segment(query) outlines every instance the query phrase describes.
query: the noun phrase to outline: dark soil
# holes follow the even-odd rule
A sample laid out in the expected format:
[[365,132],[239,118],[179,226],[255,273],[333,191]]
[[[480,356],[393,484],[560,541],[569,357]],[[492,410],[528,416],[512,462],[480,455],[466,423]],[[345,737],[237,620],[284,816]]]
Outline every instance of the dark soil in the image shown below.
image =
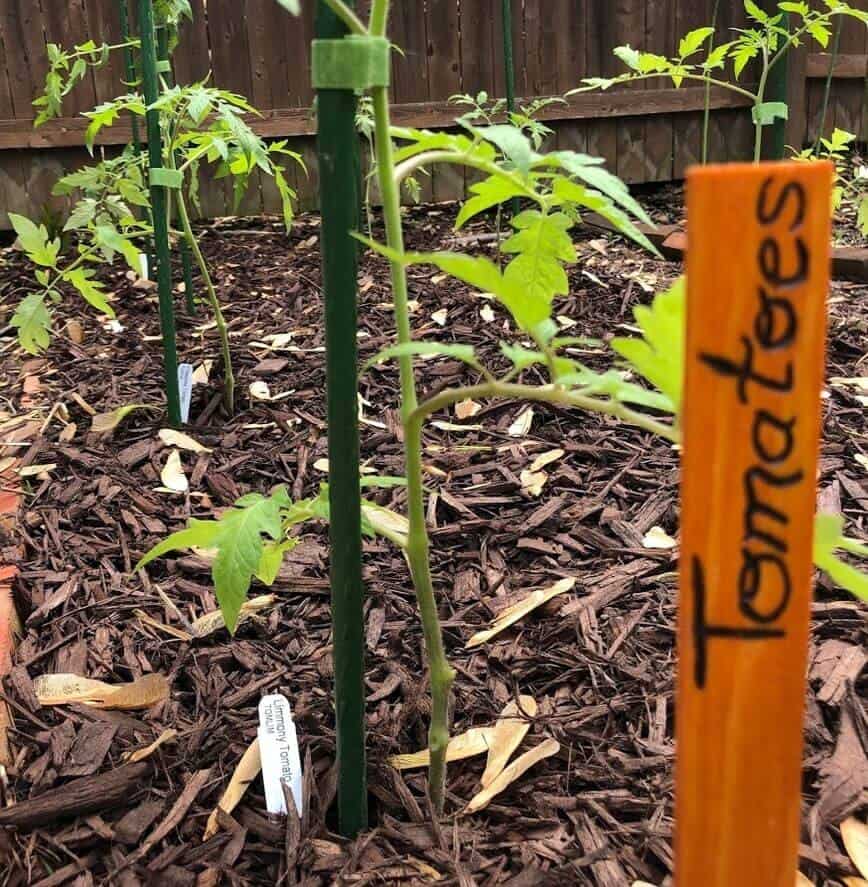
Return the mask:
[[[74,437],[56,413],[25,457],[28,464],[57,463],[46,479],[28,478],[20,530],[2,542],[21,570],[15,593],[26,631],[2,690],[15,718],[6,802],[22,802],[88,777],[129,782],[116,806],[26,829],[0,831],[3,885],[97,884],[422,884],[433,869],[445,884],[623,886],[637,879],[660,885],[672,869],[673,695],[676,552],[644,549],[642,537],[653,525],[677,533],[678,457],[666,442],[606,419],[538,405],[526,437],[506,433],[524,406],[516,402],[487,403],[468,423],[481,431],[426,430],[434,569],[449,654],[457,670],[455,730],[489,724],[512,697],[530,693],[540,708],[522,749],[554,736],[562,750],[527,772],[480,814],[460,813],[478,788],[483,756],[451,765],[446,819],[437,830],[428,826],[423,771],[395,772],[385,757],[425,747],[428,702],[419,623],[406,566],[396,549],[383,541],[365,542],[369,781],[372,830],[351,843],[334,835],[335,752],[326,528],[309,524],[274,588],[278,602],[241,625],[234,641],[225,630],[191,643],[153,627],[153,621],[176,628],[216,606],[208,566],[194,555],[167,556],[140,577],[130,573],[139,556],[192,516],[206,518],[247,492],[286,483],[295,497],[314,494],[325,476],[314,464],[326,455],[322,306],[316,217],[303,217],[287,239],[272,222],[232,219],[202,230],[230,322],[238,383],[238,414],[228,422],[220,415],[218,362],[207,385],[194,387],[191,434],[213,452],[181,455],[191,483],[187,495],[156,491],[167,451],[158,438],[160,415],[137,411],[109,438],[92,435],[86,405],[101,413],[127,403],[163,403],[155,295],[135,288],[119,273],[109,277],[124,332],[111,333],[70,299],[58,314],[54,341],[46,358],[21,364],[10,339],[1,340],[4,411],[21,411],[22,375],[38,376],[42,420],[56,402],[66,406]],[[814,607],[804,780],[801,868],[818,884],[837,885],[854,870],[843,852],[837,825],[864,802],[868,725],[859,680],[866,637],[865,609],[820,579]],[[292,704],[309,776],[307,809],[301,826],[266,817],[261,782],[256,780],[219,835],[202,843],[204,824],[256,730],[258,700],[268,692],[283,692]],[[604,338],[632,320],[631,311],[680,271],[597,232],[579,232],[583,257],[556,312],[576,322],[569,332]],[[851,389],[830,386],[825,408],[820,495],[847,514],[853,534],[865,533],[866,470],[854,457],[866,448],[865,410]],[[415,268],[410,281],[418,335],[471,342],[496,365],[504,317],[480,319],[485,300],[428,269]],[[159,671],[171,681],[170,701],[143,712],[103,712],[82,706],[39,707],[31,679],[50,672],[70,672],[116,682]],[[382,475],[402,474],[395,370],[385,366],[363,376],[362,457]],[[828,375],[864,377],[868,287],[834,286]],[[391,341],[388,277],[382,260],[365,257],[361,273],[361,354],[366,358]],[[571,576],[577,586],[487,644],[468,650],[465,641],[517,596]],[[427,249],[450,241],[454,207],[442,206],[411,211],[410,246]],[[182,358],[197,366],[219,353],[204,310],[178,324]],[[19,254],[0,252],[0,316],[7,316],[28,285],[29,271]],[[563,449],[539,498],[523,492],[519,475],[538,453]],[[418,364],[425,392],[472,377],[462,363],[439,359]],[[179,732],[135,771],[120,771],[124,754],[150,744],[167,727]],[[247,388],[262,379],[278,401],[251,401]],[[380,503],[403,511],[401,489],[377,492]],[[283,350],[263,348],[264,336],[292,332]],[[75,316],[84,328],[82,344],[73,343],[64,320]],[[443,328],[430,315],[443,307],[449,315]]]

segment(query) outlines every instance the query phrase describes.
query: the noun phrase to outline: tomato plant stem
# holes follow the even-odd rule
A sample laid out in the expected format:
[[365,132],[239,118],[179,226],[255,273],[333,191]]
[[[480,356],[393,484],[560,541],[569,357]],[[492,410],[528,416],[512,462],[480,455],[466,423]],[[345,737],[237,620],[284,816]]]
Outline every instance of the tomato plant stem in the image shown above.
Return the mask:
[[415,422],[422,422],[432,414],[453,404],[467,399],[495,397],[542,402],[577,408],[615,417],[674,442],[680,442],[680,433],[678,428],[631,409],[621,402],[611,399],[604,399],[555,385],[531,386],[498,380],[475,385],[445,390],[420,404],[410,418]]
[[[446,753],[449,738],[451,688],[455,675],[446,657],[429,563],[429,541],[425,517],[422,466],[422,416],[413,417],[418,404],[412,357],[404,354],[399,360],[407,490],[409,527],[406,550],[418,603],[429,667],[432,699],[432,710],[428,736],[430,753],[429,794],[436,814],[442,814],[445,799]],[[391,136],[388,89],[384,87],[372,88],[378,173],[388,246],[400,253],[404,252],[399,184],[396,180]],[[406,272],[402,262],[390,262],[398,344],[410,343],[411,337]],[[374,36],[384,36],[388,17],[388,0],[373,0],[370,33]]]
[[234,412],[234,391],[235,383],[227,328],[218,297],[207,265],[198,242],[193,232],[182,188],[177,191],[177,203],[178,215],[186,242],[199,268],[205,287],[208,301],[213,311],[215,323],[220,338],[224,377],[224,403],[230,417]]

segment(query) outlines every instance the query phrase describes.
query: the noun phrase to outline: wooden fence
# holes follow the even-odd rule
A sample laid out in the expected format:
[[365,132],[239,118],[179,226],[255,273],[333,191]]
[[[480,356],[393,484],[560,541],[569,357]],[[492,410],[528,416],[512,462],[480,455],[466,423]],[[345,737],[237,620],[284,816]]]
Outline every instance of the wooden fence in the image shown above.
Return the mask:
[[[0,228],[6,225],[6,211],[36,215],[49,203],[51,186],[61,172],[84,163],[82,111],[123,91],[121,58],[88,76],[67,99],[63,118],[33,130],[31,101],[41,88],[47,64],[44,44],[115,41],[119,35],[117,0],[0,0]],[[291,19],[274,0],[191,0],[196,19],[185,27],[175,59],[177,79],[186,83],[211,73],[215,84],[247,95],[264,114],[254,127],[265,137],[291,137],[308,164],[309,175],[293,172],[303,209],[315,206],[317,184],[308,68],[314,2],[305,2],[304,20]],[[524,97],[558,95],[575,86],[583,76],[611,75],[623,69],[610,48],[623,43],[666,54],[674,52],[679,35],[711,21],[714,0],[512,0],[517,93]],[[455,93],[485,90],[495,96],[504,94],[500,0],[394,0],[390,35],[403,52],[394,56],[393,97],[396,122],[431,127],[448,125],[457,112],[447,99]],[[661,81],[647,81],[643,86],[583,95],[545,110],[558,145],[598,154],[629,183],[675,180],[700,156],[703,87],[674,88]],[[843,29],[826,129],[839,126],[868,138],[865,98],[866,28],[852,20]],[[789,143],[802,143],[816,133],[829,57],[806,49],[795,53],[790,79]],[[722,90],[712,93],[711,159],[730,161],[750,158],[752,137],[749,115],[738,96]],[[465,184],[462,171],[452,166],[424,180],[424,200],[444,200],[460,197]],[[246,213],[277,212],[277,196],[271,183],[256,181],[240,210]],[[231,212],[231,196],[223,182],[203,182],[203,209],[210,216]],[[720,5],[717,41],[745,22],[740,0],[723,0]],[[107,151],[129,140],[129,125],[121,124],[104,131],[100,141]]]

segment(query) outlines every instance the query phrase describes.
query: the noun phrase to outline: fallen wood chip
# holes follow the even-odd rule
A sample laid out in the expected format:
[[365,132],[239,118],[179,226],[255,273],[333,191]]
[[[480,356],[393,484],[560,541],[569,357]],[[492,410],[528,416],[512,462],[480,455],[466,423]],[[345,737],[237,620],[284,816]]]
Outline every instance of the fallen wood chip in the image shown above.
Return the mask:
[[[148,404],[140,403],[135,403],[121,406],[110,412],[97,414],[92,413],[91,426],[92,431],[99,434],[105,434],[113,432],[128,415],[137,410],[143,409],[152,410],[158,410],[159,408]],[[76,400],[82,406],[84,401]]]
[[[218,609],[207,613],[196,619],[191,625],[193,636],[197,638],[201,638],[211,634],[225,627],[225,621],[222,611]],[[274,604],[276,600],[276,596],[272,594],[258,596],[246,601],[242,605],[239,613],[237,625],[240,625],[242,621],[248,618],[253,614]]]
[[868,825],[853,817],[849,817],[840,826],[842,840],[850,858],[862,877],[868,880]]
[[203,841],[207,840],[217,833],[219,829],[219,810],[229,815],[242,798],[251,782],[256,779],[261,770],[261,762],[259,741],[257,737],[246,750],[235,769],[228,785],[215,808],[209,816],[203,836]]
[[20,828],[30,828],[54,822],[58,819],[95,813],[128,802],[150,769],[148,762],[138,762],[124,765],[104,773],[79,778],[47,791],[32,799],[21,801],[10,807],[0,810],[0,826],[16,826]]
[[33,682],[34,691],[41,705],[65,705],[73,703],[80,703],[100,709],[114,709],[127,710],[148,708],[167,699],[169,690],[168,683],[164,675],[155,673],[145,675],[130,683],[114,685],[68,673],[40,675]]
[[528,695],[521,695],[518,700],[512,700],[505,706],[492,730],[486,767],[481,780],[482,787],[487,788],[500,774],[506,766],[514,751],[520,746],[530,727],[530,721],[526,718],[536,716],[538,707],[535,699]]
[[130,763],[135,763],[145,760],[149,757],[163,744],[176,738],[178,734],[176,730],[169,728],[164,730],[152,743],[136,751],[128,752],[124,755],[124,760]]
[[519,757],[508,766],[485,788],[472,798],[465,809],[467,813],[477,812],[485,808],[496,796],[507,788],[528,770],[538,762],[557,753],[561,747],[556,740],[550,738],[541,743]]
[[[490,747],[490,739],[495,727],[476,727],[468,730],[451,738],[447,747],[446,760],[450,762],[467,758],[487,752]],[[430,750],[426,748],[414,753],[394,755],[388,758],[387,762],[393,767],[398,770],[412,769],[426,767],[430,764]]]
[[572,589],[577,581],[573,578],[564,578],[548,588],[535,590],[525,598],[506,608],[496,617],[490,628],[476,633],[466,642],[466,647],[477,646],[489,640],[549,600]]

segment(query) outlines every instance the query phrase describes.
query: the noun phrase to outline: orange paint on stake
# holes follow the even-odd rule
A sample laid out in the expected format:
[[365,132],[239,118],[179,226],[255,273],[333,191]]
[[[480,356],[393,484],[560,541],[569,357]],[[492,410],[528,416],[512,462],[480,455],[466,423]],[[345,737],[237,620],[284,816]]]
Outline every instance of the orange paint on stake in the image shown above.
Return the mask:
[[803,715],[812,572],[812,541],[830,248],[830,163],[782,163],[699,167],[688,174],[688,317],[682,505],[677,732],[676,879],[679,887],[793,887],[797,862]]

